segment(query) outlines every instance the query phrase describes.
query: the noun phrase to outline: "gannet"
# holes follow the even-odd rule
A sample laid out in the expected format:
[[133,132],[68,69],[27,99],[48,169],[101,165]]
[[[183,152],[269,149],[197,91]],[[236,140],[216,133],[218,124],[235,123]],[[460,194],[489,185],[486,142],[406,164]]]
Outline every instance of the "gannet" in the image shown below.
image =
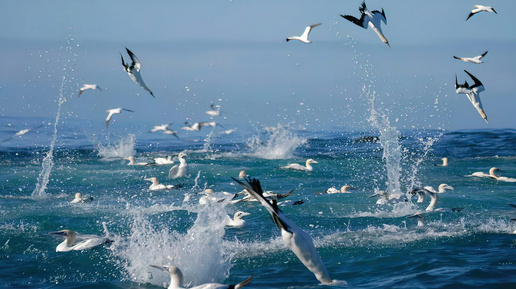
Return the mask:
[[[292,190],[288,193],[284,194],[275,193],[271,191],[269,191],[263,192],[263,197],[269,200],[273,200],[277,201],[285,198],[292,195],[294,190]],[[247,190],[243,190],[243,191],[235,195],[235,197],[241,196],[241,195],[245,194],[246,196],[240,199],[235,199],[231,201],[232,204],[241,202],[256,201],[260,201],[254,197],[247,192]],[[247,176],[247,175],[243,177],[244,179],[249,176]]]
[[485,90],[483,84],[476,78],[467,71],[463,70],[474,80],[474,85],[469,86],[466,80],[464,84],[459,85],[457,81],[457,74],[456,77],[456,86],[455,84],[457,94],[466,94],[468,98],[473,105],[477,110],[483,119],[488,123],[487,116],[483,109],[479,93]]
[[334,187],[332,187],[326,190],[325,193],[328,194],[345,193],[351,193],[351,192],[347,190],[351,187],[349,185],[345,185],[343,186],[342,186],[340,190],[339,190]]
[[155,126],[149,131],[152,132],[165,131],[171,124],[163,124],[161,125]]
[[85,84],[80,88],[78,96],[79,98],[83,92],[89,89],[93,90],[97,90],[102,91],[102,90],[98,85],[94,84]]
[[153,159],[155,164],[158,165],[174,164],[174,162],[172,158],[172,156],[167,156],[167,158],[159,157],[154,157]]
[[[169,265],[150,265],[150,266],[166,272],[170,275],[171,279],[168,289],[178,289],[183,288],[183,281],[184,277],[180,269],[175,266]],[[252,276],[237,284],[233,285],[228,285],[216,283],[208,283],[201,285],[187,288],[194,289],[238,289],[244,287],[249,284],[252,278]]]
[[376,193],[368,197],[370,198],[377,197],[375,196],[380,196],[380,197],[376,202],[376,204],[381,205],[383,205],[389,203],[389,196],[387,192],[382,190],[381,190]]
[[128,49],[126,47],[126,50],[130,57],[132,61],[131,65],[126,64],[121,53],[120,53],[122,61],[122,64],[125,70],[133,81],[139,85],[144,89],[147,91],[154,97],[153,92],[147,87],[142,78],[140,72],[141,67],[141,63],[137,57]]
[[239,173],[239,178],[242,179],[247,176],[246,171],[245,170],[241,170]]
[[172,178],[176,178],[183,177],[188,175],[188,166],[185,159],[186,155],[187,154],[182,153],[178,153],[178,158],[181,164],[173,166],[169,171],[168,177]]
[[436,205],[438,200],[438,198],[437,194],[439,194],[444,193],[447,189],[452,190],[454,190],[454,188],[446,184],[440,184],[437,192],[433,187],[429,186],[424,186],[423,190],[430,195],[431,200],[429,205],[428,206],[425,210],[426,211],[434,211]]
[[84,197],[83,198],[82,193],[77,193],[76,192],[75,197],[70,203],[84,203],[91,202],[93,199],[94,198],[90,196]]
[[233,219],[228,215],[227,214],[226,222],[226,226],[229,227],[240,228],[244,226],[245,222],[245,220],[241,219],[245,216],[250,215],[249,213],[241,211],[237,211],[234,215]]
[[468,176],[475,177],[486,177],[494,179],[496,179],[499,177],[496,173],[495,175],[495,171],[499,171],[501,170],[495,167],[492,167],[489,171],[489,173],[487,174],[483,172],[475,172]]
[[180,186],[160,184],[157,178],[155,177],[151,177],[149,178],[145,178],[144,180],[152,182],[152,183],[149,188],[150,191],[161,190],[168,190],[180,187]]
[[418,198],[417,203],[420,203],[424,202],[425,198],[425,194],[426,195],[424,190],[419,188],[415,188],[410,192],[412,195],[416,195],[417,193]]
[[227,199],[233,199],[235,195],[235,194],[230,193],[226,192],[215,193],[212,189],[209,188],[199,193],[203,193],[206,194],[199,199],[199,204],[204,205],[208,204],[209,203],[218,203],[223,202]]
[[419,212],[412,215],[406,217],[409,218],[415,218],[417,221],[418,222],[417,227],[423,227],[424,225],[425,219],[424,214],[425,216],[425,212]]
[[66,239],[56,247],[56,252],[65,252],[75,250],[82,250],[91,249],[100,245],[111,243],[114,241],[106,237],[102,237],[96,236],[92,237],[88,236],[89,237],[84,237],[85,240],[75,244],[77,237],[76,233],[70,230],[62,230],[54,232],[47,233],[51,235],[62,236]]
[[442,163],[443,164],[436,164],[436,166],[448,166],[448,159],[447,157],[443,157],[442,159],[441,157]]
[[14,135],[3,140],[2,142],[6,142],[10,140],[15,137],[24,135],[31,131],[32,130],[37,129],[42,127],[44,125],[39,125],[39,126],[32,128],[24,129],[20,130],[14,134]]
[[312,159],[308,159],[305,166],[301,165],[297,163],[293,163],[283,167],[280,168],[285,169],[289,169],[305,171],[313,171],[313,167],[310,165],[313,163],[318,163],[318,162]]
[[206,111],[206,115],[207,114],[213,117],[214,116],[220,116],[220,105],[213,106],[215,105],[213,104],[210,105],[211,110]]
[[381,40],[381,41],[385,43],[390,47],[388,41],[383,34],[381,28],[381,20],[387,25],[387,22],[384,10],[382,7],[382,12],[375,10],[371,12],[368,10],[364,1],[359,9],[361,13],[360,20],[354,17],[349,15],[339,15],[342,17],[365,29],[369,26],[374,30]]
[[246,184],[234,178],[231,178],[241,185],[266,208],[271,215],[274,222],[281,232],[282,239],[290,249],[299,259],[315,276],[322,284],[332,284],[333,282],[328,273],[325,266],[320,257],[313,243],[312,238],[285,215],[278,207],[276,201],[271,202],[263,197],[263,192],[259,180],[246,177]]
[[122,110],[130,112],[135,112],[133,111],[128,109],[122,108],[118,108],[114,109],[110,109],[105,112],[108,112],[108,115],[106,119],[106,129],[109,125],[109,123],[114,114],[120,114]]
[[304,33],[300,36],[294,36],[286,38],[286,40],[287,42],[291,40],[298,40],[304,43],[310,43],[312,42],[308,40],[308,37],[310,33],[312,28],[316,27],[321,25],[323,23],[317,23],[319,24],[314,24],[309,26],[305,28]]
[[464,57],[460,58],[455,56],[453,56],[454,58],[462,61],[467,62],[478,64],[482,63],[484,62],[479,59],[482,59],[488,52],[487,50],[486,52],[479,56],[478,56],[471,58]]
[[474,8],[469,15],[466,20],[466,21],[474,15],[483,11],[488,12],[494,12],[496,15],[497,13],[494,9],[494,8],[487,6],[479,5],[475,5]]
[[129,157],[123,159],[129,160],[129,163],[126,165],[133,166],[146,166],[155,165],[155,163],[145,162],[136,162],[134,157],[133,156],[129,156]]
[[218,125],[216,122],[201,122],[195,123],[192,125],[191,125],[187,122],[185,122],[186,127],[182,127],[183,130],[192,131],[200,131],[203,126],[205,126],[214,127]]

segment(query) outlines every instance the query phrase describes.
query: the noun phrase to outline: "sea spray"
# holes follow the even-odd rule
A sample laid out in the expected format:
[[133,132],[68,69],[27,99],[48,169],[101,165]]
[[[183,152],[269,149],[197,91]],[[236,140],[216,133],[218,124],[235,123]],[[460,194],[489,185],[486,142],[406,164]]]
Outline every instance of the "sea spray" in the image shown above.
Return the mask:
[[144,215],[135,208],[132,217],[129,221],[131,224],[130,235],[127,239],[121,238],[113,247],[114,254],[122,259],[122,268],[127,272],[128,278],[135,282],[150,283],[163,286],[169,283],[170,277],[166,274],[149,266],[156,265],[172,264],[180,268],[185,276],[185,284],[197,285],[209,282],[223,282],[229,275],[231,255],[224,250],[223,239],[225,232],[225,222],[227,215],[225,207],[228,202],[214,203],[204,205],[194,204],[188,204],[183,207],[190,212],[197,212],[197,217],[191,227],[183,233],[180,227],[177,231],[170,228],[181,224],[181,219],[176,216],[168,219],[165,214],[153,219]]
[[[44,197],[48,195],[45,191],[49,182],[52,169],[54,165],[53,157],[55,145],[56,145],[58,134],[58,126],[61,113],[61,109],[64,102],[66,102],[65,91],[65,86],[68,81],[67,79],[69,75],[68,69],[66,64],[63,70],[63,74],[59,90],[59,94],[57,102],[58,104],[58,108],[55,119],[53,129],[54,127],[51,143],[48,151],[44,153],[47,155],[43,158],[42,165],[42,169],[37,179],[36,188],[33,190],[32,195],[34,197]],[[67,46],[64,48],[68,51],[70,51],[72,47],[72,42],[73,38],[70,36],[68,36],[67,41]],[[66,63],[70,63],[70,58]]]
[[270,129],[265,136],[266,140],[262,140],[259,135],[252,138],[246,143],[251,150],[250,156],[267,159],[284,159],[291,158],[295,149],[307,142],[307,140],[296,136],[287,126],[279,125]]
[[108,144],[104,145],[100,143],[97,144],[96,147],[99,156],[105,159],[120,158],[125,158],[130,156],[134,156],[136,152],[135,149],[136,138],[134,134],[130,134],[126,137],[121,138],[117,144],[111,145],[108,138]]

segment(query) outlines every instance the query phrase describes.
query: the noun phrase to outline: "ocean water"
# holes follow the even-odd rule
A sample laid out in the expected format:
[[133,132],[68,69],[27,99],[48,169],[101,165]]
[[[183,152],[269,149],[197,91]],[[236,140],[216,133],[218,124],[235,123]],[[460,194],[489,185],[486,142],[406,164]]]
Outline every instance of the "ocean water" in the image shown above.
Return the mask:
[[[25,119],[2,117],[0,156],[0,288],[162,288],[168,285],[168,275],[149,266],[153,264],[174,264],[183,271],[186,285],[195,286],[207,282],[234,284],[254,275],[249,288],[324,288],[285,245],[268,212],[257,202],[230,203],[226,201],[202,205],[198,203],[204,189],[211,188],[217,193],[238,193],[243,189],[232,180],[242,170],[260,180],[264,189],[280,193],[294,192],[282,210],[292,220],[310,235],[332,279],[341,281],[334,288],[515,288],[516,284],[516,226],[510,219],[516,217],[516,210],[507,204],[516,202],[516,183],[466,176],[478,171],[487,172],[492,167],[501,168],[500,175],[516,178],[516,130],[399,130],[372,108],[369,131],[308,130],[282,124],[267,130],[260,127],[226,134],[218,127],[192,133],[187,140],[147,132],[92,134],[77,121],[59,122],[59,114],[49,119],[35,118]],[[427,214],[424,227],[418,227],[416,220],[407,216],[426,209],[429,199],[420,205],[410,194],[408,202],[380,205],[369,196],[380,190],[403,195],[415,187],[430,186],[436,187],[443,182],[455,188],[439,195],[438,208],[462,208],[461,212],[435,212]],[[54,248],[63,240],[47,233],[68,228],[82,235],[108,235],[115,242],[90,250],[57,253]],[[188,178],[168,179],[168,172],[172,165],[152,166],[128,166],[124,157],[133,156],[140,162],[159,156],[176,155],[180,152],[186,153],[190,171]],[[249,212],[243,228],[224,228],[225,215],[232,215],[237,211]],[[168,191],[148,191],[149,183],[143,179],[155,175],[163,184],[183,184],[182,188]],[[289,171],[279,168],[293,162],[303,163],[310,157],[317,161],[312,172]],[[349,194],[317,194],[331,187],[339,188],[344,185],[352,186]],[[91,203],[70,204],[77,192],[94,197]],[[12,137],[19,129],[34,127],[25,135]],[[449,157],[449,166],[439,166],[442,157]],[[301,200],[304,204],[292,206],[292,202]]]

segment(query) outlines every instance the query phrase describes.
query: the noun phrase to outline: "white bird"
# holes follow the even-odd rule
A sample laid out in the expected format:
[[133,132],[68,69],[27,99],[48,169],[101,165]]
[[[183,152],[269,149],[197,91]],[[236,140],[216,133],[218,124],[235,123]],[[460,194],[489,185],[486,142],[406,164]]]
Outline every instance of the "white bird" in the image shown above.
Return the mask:
[[436,164],[436,166],[448,166],[448,159],[447,157],[443,157],[442,159],[441,157],[442,163],[443,164]]
[[247,185],[234,178],[232,179],[241,185],[266,208],[271,215],[274,222],[280,231],[284,242],[306,267],[310,271],[311,271],[320,282],[324,284],[333,284],[334,282],[330,277],[313,243],[312,238],[285,215],[278,207],[276,201],[271,202],[263,197],[263,192],[259,180],[249,178],[246,178]]
[[328,188],[325,192],[327,194],[345,193],[351,193],[351,192],[347,190],[351,187],[349,185],[345,185],[341,187],[340,190],[335,188],[335,187]]
[[466,20],[466,21],[474,15],[481,12],[485,11],[486,12],[494,12],[496,15],[497,13],[494,9],[494,8],[487,6],[479,5],[475,5],[474,8],[469,15]]
[[200,131],[203,126],[214,127],[218,125],[216,122],[198,122],[191,125],[187,122],[185,122],[186,127],[182,127],[183,130],[192,131]]
[[123,159],[129,160],[129,163],[126,165],[133,166],[148,166],[153,165],[156,163],[146,162],[136,162],[134,157],[133,156],[129,156],[129,157]]
[[468,98],[472,104],[477,110],[483,119],[488,123],[487,116],[483,109],[482,103],[480,98],[479,93],[485,90],[483,84],[475,77],[468,72],[468,71],[464,70],[472,79],[475,83],[470,87],[466,80],[464,84],[459,85],[457,81],[457,74],[456,77],[456,84],[455,86],[457,94],[466,94]]
[[178,157],[180,164],[178,165],[173,166],[169,171],[168,177],[173,178],[177,178],[187,176],[189,172],[188,167],[188,165],[185,159],[186,155],[187,154],[182,153],[178,153]]
[[425,222],[425,216],[424,218],[425,212],[419,212],[412,215],[406,217],[409,218],[415,218],[417,221],[418,222],[417,227],[423,227]]
[[229,227],[240,228],[244,226],[245,222],[245,220],[241,219],[245,216],[250,215],[249,213],[241,211],[237,211],[234,215],[234,217],[232,218],[228,215],[226,219],[226,226]]
[[[277,201],[285,198],[292,195],[293,195],[293,190],[288,193],[284,194],[275,193],[271,191],[267,191],[263,192],[263,197],[269,200],[273,200]],[[233,196],[237,197],[242,195],[245,194],[246,196],[240,199],[234,199],[230,202],[233,204],[241,202],[260,201],[254,197],[247,192],[248,191],[244,189],[243,191]],[[247,175],[242,178],[244,179],[249,176],[247,176]]]
[[308,159],[305,166],[301,165],[297,163],[293,163],[283,167],[280,168],[285,169],[290,169],[304,171],[313,171],[313,167],[310,165],[313,163],[318,163],[318,162],[312,159]]
[[83,85],[79,90],[78,98],[79,97],[80,97],[83,92],[90,89],[93,90],[97,90],[102,91],[102,90],[98,85],[94,84],[83,84]]
[[132,61],[131,65],[126,64],[121,53],[120,53],[122,61],[122,64],[125,70],[133,81],[139,85],[144,89],[147,91],[154,97],[153,92],[147,87],[142,78],[140,72],[141,67],[141,63],[137,57],[128,49],[126,47],[126,50],[130,57]]
[[83,198],[82,193],[77,193],[76,192],[75,197],[70,203],[84,203],[91,202],[93,199],[94,198],[90,196],[84,197]]
[[497,171],[501,171],[501,170],[495,167],[492,167],[489,171],[488,175],[482,172],[476,172],[468,176],[473,177],[485,177],[493,179],[498,181],[511,182],[516,182],[516,179],[497,175],[495,172]]
[[376,201],[376,204],[381,205],[383,205],[389,203],[389,196],[387,192],[382,190],[368,197],[371,198],[379,196],[381,197]]
[[312,42],[308,40],[308,37],[310,33],[312,28],[316,27],[321,25],[323,23],[317,23],[319,24],[314,24],[309,26],[305,28],[304,33],[300,36],[294,36],[286,38],[286,40],[287,42],[291,40],[298,40],[304,43],[310,43]]
[[424,190],[419,188],[415,188],[410,192],[412,195],[416,195],[417,193],[418,198],[417,203],[421,203],[424,202],[426,194]]
[[474,63],[475,64],[479,64],[484,62],[480,60],[489,52],[487,51],[481,55],[471,58],[463,57],[459,58],[461,57],[452,56],[456,59],[466,62]]
[[240,179],[244,179],[247,175],[245,170],[241,170],[239,173],[239,177]]
[[150,191],[164,190],[168,190],[176,188],[178,188],[178,186],[172,185],[168,185],[160,184],[157,178],[155,177],[151,177],[149,178],[145,178],[144,180],[152,182],[152,183],[149,188]]
[[[183,288],[183,281],[184,277],[180,269],[175,266],[169,265],[149,265],[152,267],[166,272],[170,275],[171,279],[168,289],[178,289]],[[216,283],[208,283],[201,285],[187,288],[194,289],[239,289],[248,285],[253,277],[252,276],[237,284],[233,285],[228,285]]]
[[114,109],[110,109],[105,112],[108,112],[108,115],[106,119],[106,129],[109,125],[109,123],[114,114],[120,114],[122,110],[130,112],[135,112],[133,111],[128,109],[122,108],[118,108]]
[[39,126],[32,128],[24,129],[20,130],[14,134],[14,135],[3,140],[2,142],[6,142],[10,140],[15,137],[24,135],[31,131],[32,130],[37,129],[42,127],[44,125],[39,125]]
[[211,110],[206,111],[206,115],[207,114],[211,116],[220,116],[220,105],[213,106],[215,105],[213,104],[210,105]]
[[446,184],[440,184],[437,192],[433,187],[429,186],[424,186],[423,190],[430,195],[431,200],[429,205],[428,206],[425,210],[426,211],[434,211],[436,205],[438,200],[438,195],[436,194],[441,194],[445,192],[447,189],[452,190],[454,190],[454,188]]
[[56,252],[65,252],[75,250],[82,250],[91,249],[100,245],[111,243],[114,241],[106,237],[94,236],[83,237],[85,240],[78,243],[75,243],[78,237],[77,237],[76,233],[70,230],[62,230],[60,231],[52,232],[48,233],[49,235],[62,236],[66,239],[56,247]]
[[209,188],[197,194],[203,193],[206,194],[199,199],[199,204],[204,205],[208,204],[209,203],[218,203],[223,202],[227,199],[233,199],[235,196],[235,194],[224,192],[215,193],[212,189]]
[[163,131],[167,130],[170,125],[171,124],[161,124],[163,125],[154,126],[150,131],[150,132],[154,132]]
[[167,156],[166,158],[160,157],[154,157],[153,159],[155,164],[158,165],[174,164],[174,162],[172,158],[172,156]]
[[379,37],[381,41],[385,43],[390,47],[390,45],[388,42],[381,29],[381,23],[383,21],[385,25],[387,22],[384,10],[381,11],[375,10],[371,12],[368,10],[364,1],[359,9],[361,13],[360,20],[350,15],[340,15],[340,16],[365,29],[367,29],[368,26],[372,28]]

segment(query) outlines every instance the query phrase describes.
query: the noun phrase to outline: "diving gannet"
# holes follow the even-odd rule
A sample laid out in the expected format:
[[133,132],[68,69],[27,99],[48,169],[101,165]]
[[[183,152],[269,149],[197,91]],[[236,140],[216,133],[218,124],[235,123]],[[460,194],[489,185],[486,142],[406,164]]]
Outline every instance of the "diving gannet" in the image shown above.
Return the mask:
[[149,178],[145,178],[144,180],[152,182],[152,183],[149,188],[150,191],[163,190],[168,190],[181,187],[181,186],[172,185],[168,185],[160,184],[157,178],[155,177],[151,177]]
[[188,169],[188,165],[185,160],[186,154],[182,153],[178,153],[178,158],[181,164],[173,166],[169,171],[168,177],[173,178],[177,178],[187,176],[189,171]]
[[130,57],[132,61],[131,65],[126,64],[121,53],[120,53],[122,61],[122,64],[125,70],[133,81],[139,85],[144,89],[147,91],[155,98],[152,91],[147,87],[142,78],[140,72],[141,67],[141,63],[137,57],[128,49],[126,47],[126,50]]
[[77,237],[76,233],[70,230],[62,230],[60,231],[52,232],[48,233],[49,235],[62,236],[66,239],[56,247],[56,252],[65,252],[75,250],[82,250],[91,249],[100,245],[111,243],[114,241],[106,237],[101,237],[97,236],[91,237],[84,237],[85,240],[75,244]]
[[97,90],[102,91],[102,90],[98,85],[94,84],[85,84],[80,88],[78,96],[79,98],[83,92],[89,89],[93,90]]
[[318,162],[312,159],[308,159],[305,166],[301,165],[297,163],[293,163],[283,167],[280,168],[285,169],[290,169],[304,171],[313,171],[313,167],[310,165],[313,163],[318,163]]
[[93,197],[89,196],[84,197],[83,198],[82,193],[77,193],[76,192],[75,197],[70,203],[84,203],[91,202],[93,199]]
[[130,112],[135,112],[133,111],[128,109],[122,108],[118,108],[114,109],[110,109],[105,112],[108,112],[108,115],[106,119],[106,129],[109,125],[109,123],[114,114],[120,114],[122,110]]
[[433,187],[429,186],[424,186],[423,190],[430,195],[431,200],[429,205],[428,206],[425,210],[426,211],[434,211],[436,205],[438,200],[438,198],[437,194],[439,194],[444,193],[447,189],[452,190],[454,190],[454,188],[446,184],[440,184],[437,192]]
[[474,15],[481,12],[485,11],[486,12],[494,12],[496,15],[497,13],[492,7],[480,5],[475,5],[474,8],[469,15],[466,20],[466,21]]
[[435,164],[435,166],[448,166],[448,159],[447,157],[443,157],[442,159],[441,157],[442,163],[443,164]]
[[317,23],[319,24],[314,24],[309,26],[305,28],[304,33],[300,36],[294,36],[286,38],[286,40],[287,42],[291,40],[298,40],[304,43],[310,43],[312,42],[308,40],[308,37],[310,33],[312,28],[316,27],[321,25],[323,23]]
[[365,29],[369,26],[374,30],[381,40],[381,41],[385,43],[390,47],[388,41],[383,34],[381,28],[381,23],[383,21],[385,25],[387,22],[384,10],[382,7],[382,12],[375,10],[371,12],[368,10],[364,1],[359,9],[361,15],[360,20],[354,17],[349,15],[340,15],[340,16]]
[[466,80],[464,84],[459,85],[457,81],[457,74],[456,77],[456,84],[455,86],[457,94],[466,94],[468,98],[473,105],[477,110],[483,119],[488,123],[487,116],[483,109],[479,93],[485,90],[483,84],[476,78],[467,71],[463,70],[473,79],[474,83],[471,87],[468,84]]
[[128,160],[129,160],[128,166],[148,166],[155,165],[155,163],[147,162],[136,162],[134,157],[133,156],[129,156],[129,157],[123,159]]
[[206,115],[207,114],[213,117],[214,116],[220,116],[220,105],[213,106],[215,105],[213,104],[210,105],[211,110],[206,111]]
[[284,242],[306,267],[310,271],[311,271],[320,282],[324,284],[333,284],[334,282],[330,277],[313,243],[312,238],[285,215],[278,207],[276,201],[270,201],[263,197],[263,192],[259,180],[248,177],[245,178],[247,185],[234,178],[231,178],[241,185],[266,208],[271,215],[274,222],[280,231]]
[[234,217],[232,218],[228,215],[226,219],[226,226],[229,227],[240,228],[244,226],[245,222],[245,220],[241,219],[245,216],[249,215],[251,214],[241,211],[237,211],[234,215]]
[[[171,279],[168,289],[179,289],[186,288],[182,286],[184,277],[180,269],[175,266],[169,265],[149,265],[155,268],[166,272],[170,275]],[[187,288],[194,289],[239,289],[248,285],[253,277],[252,276],[237,284],[233,285],[228,285],[216,283],[208,283],[201,285]]]
[[174,162],[171,155],[170,157],[170,155],[166,157],[168,158],[158,157],[154,157],[153,159],[155,164],[158,165],[174,164]]
[[484,62],[479,59],[482,59],[488,52],[487,50],[486,52],[479,56],[478,56],[471,58],[464,57],[460,58],[455,56],[453,56],[455,59],[476,64],[479,64]]

